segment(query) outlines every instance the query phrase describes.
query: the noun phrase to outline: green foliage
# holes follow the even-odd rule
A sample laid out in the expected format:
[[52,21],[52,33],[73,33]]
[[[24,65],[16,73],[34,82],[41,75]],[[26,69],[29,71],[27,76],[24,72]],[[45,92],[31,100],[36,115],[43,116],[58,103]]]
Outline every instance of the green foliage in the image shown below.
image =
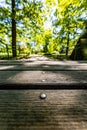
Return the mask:
[[[60,53],[62,47],[63,47],[67,50],[64,50],[64,53],[68,54],[66,55],[70,54],[77,41],[79,37],[78,29],[84,31],[84,29],[87,24],[87,18],[86,20],[87,14],[87,0],[81,1],[83,0],[43,0],[45,1],[39,0],[15,0],[15,15],[12,15],[12,13],[11,0],[6,0],[6,4],[2,6],[0,6],[0,40],[5,43],[3,44],[7,44],[9,43],[11,47],[12,40],[12,36],[11,29],[12,29],[11,20],[12,18],[15,19],[16,23],[16,39],[17,45],[18,47],[19,43],[23,50],[23,53],[27,53],[29,51],[33,52],[32,51],[33,49],[37,50],[37,53],[41,51],[45,52],[46,53],[50,53],[50,54],[56,51],[59,53]],[[24,44],[26,45],[26,48],[21,45]],[[48,23],[46,26],[45,23]],[[19,51],[17,51],[18,53],[19,55]],[[27,52],[24,52],[26,51],[27,49]],[[34,42],[34,46],[33,44]]]

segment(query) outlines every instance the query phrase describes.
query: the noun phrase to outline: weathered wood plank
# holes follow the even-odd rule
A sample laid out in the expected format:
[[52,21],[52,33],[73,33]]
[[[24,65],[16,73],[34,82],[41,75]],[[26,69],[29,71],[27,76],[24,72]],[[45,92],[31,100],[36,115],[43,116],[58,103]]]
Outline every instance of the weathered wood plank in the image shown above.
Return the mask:
[[[87,90],[0,90],[0,130],[87,130]],[[48,97],[44,100],[40,99],[40,95],[41,93],[45,93],[47,96]]]

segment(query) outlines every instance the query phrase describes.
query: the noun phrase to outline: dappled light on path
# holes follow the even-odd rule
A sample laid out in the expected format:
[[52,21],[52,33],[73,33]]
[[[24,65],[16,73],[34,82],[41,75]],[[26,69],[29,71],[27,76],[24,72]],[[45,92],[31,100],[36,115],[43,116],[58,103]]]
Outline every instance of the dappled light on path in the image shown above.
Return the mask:
[[[60,61],[48,58],[43,56],[44,57],[39,56],[35,56],[25,60],[27,59],[20,60],[16,60],[14,61],[10,60],[4,61],[0,61],[0,83],[8,82],[11,83],[87,83],[87,62],[85,61],[78,61],[80,62],[74,61],[70,61],[64,60],[66,61]],[[44,60],[39,60],[42,59]]]

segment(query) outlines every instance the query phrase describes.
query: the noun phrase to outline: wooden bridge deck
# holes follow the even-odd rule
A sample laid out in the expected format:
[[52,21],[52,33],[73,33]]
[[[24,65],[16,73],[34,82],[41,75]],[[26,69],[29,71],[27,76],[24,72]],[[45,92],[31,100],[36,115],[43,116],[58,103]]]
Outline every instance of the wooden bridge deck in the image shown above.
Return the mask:
[[[87,130],[87,90],[44,90],[36,90],[32,89],[28,90],[29,89],[25,90],[0,90],[0,130]],[[46,99],[40,99],[40,95],[41,93],[45,93],[47,95]]]
[[[61,61],[33,61],[28,60],[30,61],[0,61],[0,130],[87,130],[87,62],[83,62]],[[40,99],[40,94],[44,92],[47,96],[47,98],[45,99]]]

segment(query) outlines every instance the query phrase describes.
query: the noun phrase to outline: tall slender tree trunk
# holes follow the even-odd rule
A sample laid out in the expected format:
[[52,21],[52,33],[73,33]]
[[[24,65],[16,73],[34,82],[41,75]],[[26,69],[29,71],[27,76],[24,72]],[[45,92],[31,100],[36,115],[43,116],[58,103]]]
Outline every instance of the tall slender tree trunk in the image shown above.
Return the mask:
[[16,13],[15,8],[15,0],[12,0],[12,51],[13,57],[16,57],[17,53],[16,55],[16,22],[15,17]]
[[69,38],[70,34],[70,20],[69,15],[70,17],[69,12],[69,7],[68,5],[67,12],[67,17],[68,15],[67,19],[68,17],[67,24],[67,30],[68,28],[67,33],[67,41],[66,52],[66,56],[68,56],[69,49],[69,45],[70,37]]
[[67,43],[66,52],[66,56],[68,56],[69,48],[69,32],[68,30],[68,34]]
[[46,54],[48,51],[48,47],[49,43],[45,43],[43,50]]

